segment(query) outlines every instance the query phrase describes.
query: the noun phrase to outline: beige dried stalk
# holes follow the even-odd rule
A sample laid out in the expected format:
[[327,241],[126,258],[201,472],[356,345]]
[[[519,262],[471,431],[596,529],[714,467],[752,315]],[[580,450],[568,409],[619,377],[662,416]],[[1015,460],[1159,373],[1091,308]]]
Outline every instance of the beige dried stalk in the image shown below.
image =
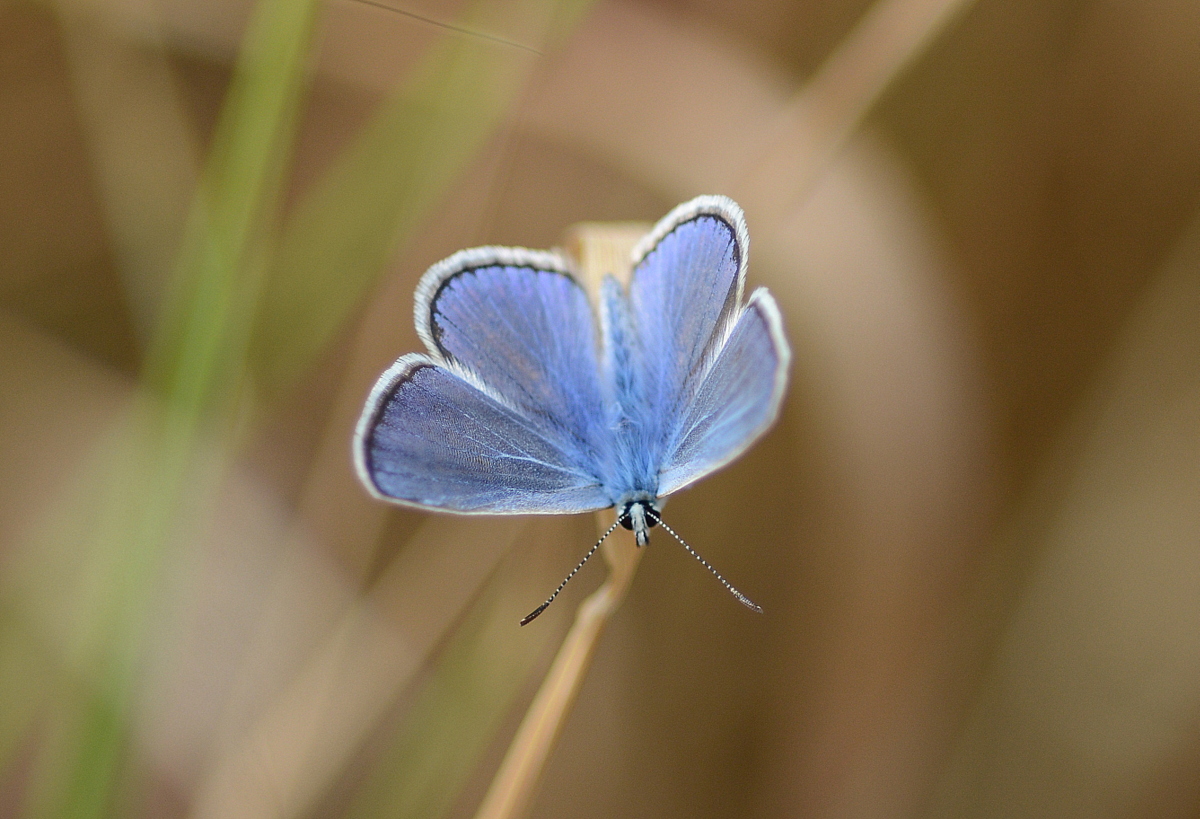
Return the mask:
[[[864,119],[888,86],[974,0],[883,0],[873,5],[820,69],[799,89],[781,115],[776,132],[759,155],[741,169],[737,193],[755,201],[767,222],[789,211]],[[605,541],[604,552],[611,573],[606,583],[580,606],[574,623],[530,707],[476,815],[476,819],[512,819],[525,815],[541,771],[580,685],[602,629],[626,593],[641,555],[630,532],[619,528]],[[610,272],[627,282],[630,252],[648,226],[627,224],[583,224],[570,230],[565,241],[594,297],[603,274]],[[611,511],[597,514],[598,528],[603,533],[611,524]],[[775,184],[780,177],[795,180],[791,187]]]
[[[476,815],[477,819],[504,819],[524,815],[546,760],[579,689],[604,626],[625,597],[642,554],[631,532],[618,527],[604,542],[601,549],[610,571],[607,581],[580,605],[574,622],[524,718]],[[595,297],[602,277],[609,273],[627,282],[632,248],[650,226],[638,223],[588,224],[576,225],[566,235],[566,250],[575,260],[583,282]],[[596,514],[598,532],[602,534],[611,527],[613,513],[608,510]]]

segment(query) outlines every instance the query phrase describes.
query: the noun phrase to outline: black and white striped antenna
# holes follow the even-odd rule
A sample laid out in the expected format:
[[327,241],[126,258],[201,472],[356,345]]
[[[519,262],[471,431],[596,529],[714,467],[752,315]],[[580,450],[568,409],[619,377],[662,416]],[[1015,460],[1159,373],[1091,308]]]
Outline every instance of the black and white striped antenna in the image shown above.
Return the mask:
[[619,526],[619,520],[614,522],[569,574],[564,579],[546,601],[519,622],[521,626],[527,625],[539,616],[555,599],[567,584],[579,571],[584,565],[595,553],[606,538]]
[[[659,525],[673,537],[722,584],[724,588],[746,607],[758,613],[763,613],[763,609],[736,588],[670,527],[662,519],[655,509],[647,505],[643,505],[644,510],[654,518],[655,523]],[[620,516],[617,521],[612,524],[564,579],[545,602],[520,621],[522,627],[535,619],[550,606],[567,584],[582,568],[595,553],[604,541],[620,524]]]
[[649,515],[653,516],[657,523],[672,536],[716,578],[736,599],[748,608],[758,613],[763,613],[763,609],[748,598],[730,583],[682,538],[662,520],[661,516],[651,507],[647,506],[646,510]]

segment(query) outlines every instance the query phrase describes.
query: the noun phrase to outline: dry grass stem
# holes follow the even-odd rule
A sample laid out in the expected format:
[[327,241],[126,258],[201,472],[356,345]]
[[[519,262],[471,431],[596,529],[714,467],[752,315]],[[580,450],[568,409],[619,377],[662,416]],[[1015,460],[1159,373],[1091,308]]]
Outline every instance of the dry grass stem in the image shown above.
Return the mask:
[[[783,110],[774,136],[741,177],[740,184],[771,214],[779,218],[791,210],[797,193],[806,190],[900,72],[920,53],[971,0],[881,0],[867,14]],[[638,552],[627,532],[617,531],[621,541],[605,551],[612,571],[609,580],[580,606],[576,620],[523,721],[476,816],[480,819],[508,819],[526,814],[533,789],[580,684],[603,626],[622,598],[638,561]],[[569,230],[565,245],[577,260],[586,283],[594,291],[605,272],[618,273],[617,266],[646,228],[629,224],[583,224]],[[782,175],[797,184],[779,185],[781,167],[791,172]],[[759,202],[767,191],[774,193],[779,201]],[[598,520],[601,532],[608,527],[603,515]]]
[[[538,780],[551,750],[580,687],[601,633],[609,618],[623,600],[643,551],[636,546],[631,533],[619,528],[606,541],[603,549],[611,574],[603,585],[580,605],[575,621],[527,712],[476,815],[476,819],[508,819],[525,815]],[[597,513],[598,526],[606,527],[607,512]]]
[[[784,215],[794,210],[795,198],[808,189],[847,139],[852,136],[888,87],[950,24],[972,5],[973,0],[882,0],[873,5],[809,80],[794,95],[779,116],[773,137],[768,141],[766,149],[754,157],[736,180],[739,195],[743,190],[754,192],[751,197],[766,213]],[[792,181],[792,185],[779,185],[781,177]],[[756,201],[773,195],[775,201]]]
[[[636,545],[631,532],[618,528],[605,540],[602,550],[611,573],[603,585],[580,605],[575,620],[527,712],[476,815],[477,819],[508,819],[525,814],[545,763],[580,687],[602,630],[627,593],[642,552]],[[610,225],[589,223],[570,228],[563,244],[577,261],[579,272],[588,288],[595,294],[601,279],[610,273],[627,283],[631,250],[649,227],[639,223],[615,223]],[[597,512],[597,531],[602,534],[611,526],[611,512]]]

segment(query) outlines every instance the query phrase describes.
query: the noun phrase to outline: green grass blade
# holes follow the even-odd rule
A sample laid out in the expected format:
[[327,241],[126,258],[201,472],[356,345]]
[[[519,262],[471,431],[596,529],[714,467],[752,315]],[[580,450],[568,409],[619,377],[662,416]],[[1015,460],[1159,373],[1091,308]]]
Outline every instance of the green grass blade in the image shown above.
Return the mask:
[[[73,493],[52,517],[76,536],[71,548],[94,572],[78,579],[95,594],[72,610],[74,641],[89,661],[85,689],[63,708],[67,738],[53,776],[42,777],[34,809],[40,815],[86,819],[109,814],[129,737],[128,717],[147,618],[165,545],[178,527],[185,503],[202,506],[213,480],[196,483],[197,476],[218,474],[197,464],[202,434],[228,426],[242,392],[245,354],[263,268],[295,128],[296,114],[305,85],[317,6],[315,2],[263,0],[255,8],[194,203],[162,324],[148,356],[144,379],[162,402],[141,418],[144,428],[122,430],[85,465],[83,480],[96,491]],[[52,571],[42,571],[41,585],[56,582]],[[105,498],[100,507],[78,498]]]
[[[501,122],[538,57],[525,50],[481,38],[450,34],[441,38],[402,87],[382,107],[347,152],[299,206],[287,224],[268,281],[252,353],[260,385],[270,393],[287,387],[322,351],[383,270],[388,258],[404,243]],[[592,0],[516,0],[505,7],[505,19],[514,29],[537,32],[540,43],[550,41],[579,19]],[[473,22],[493,3],[477,2],[462,20],[463,28],[483,28]]]

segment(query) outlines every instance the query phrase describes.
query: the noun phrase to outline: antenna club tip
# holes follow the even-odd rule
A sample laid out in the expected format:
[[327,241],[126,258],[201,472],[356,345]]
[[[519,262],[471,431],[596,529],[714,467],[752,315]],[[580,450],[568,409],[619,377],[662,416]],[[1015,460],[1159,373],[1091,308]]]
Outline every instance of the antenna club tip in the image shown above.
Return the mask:
[[535,619],[548,607],[549,603],[544,603],[520,621],[519,626],[525,626]]
[[739,592],[734,591],[734,595],[738,601],[742,603],[746,607],[759,614],[765,613],[764,612],[763,608]]

